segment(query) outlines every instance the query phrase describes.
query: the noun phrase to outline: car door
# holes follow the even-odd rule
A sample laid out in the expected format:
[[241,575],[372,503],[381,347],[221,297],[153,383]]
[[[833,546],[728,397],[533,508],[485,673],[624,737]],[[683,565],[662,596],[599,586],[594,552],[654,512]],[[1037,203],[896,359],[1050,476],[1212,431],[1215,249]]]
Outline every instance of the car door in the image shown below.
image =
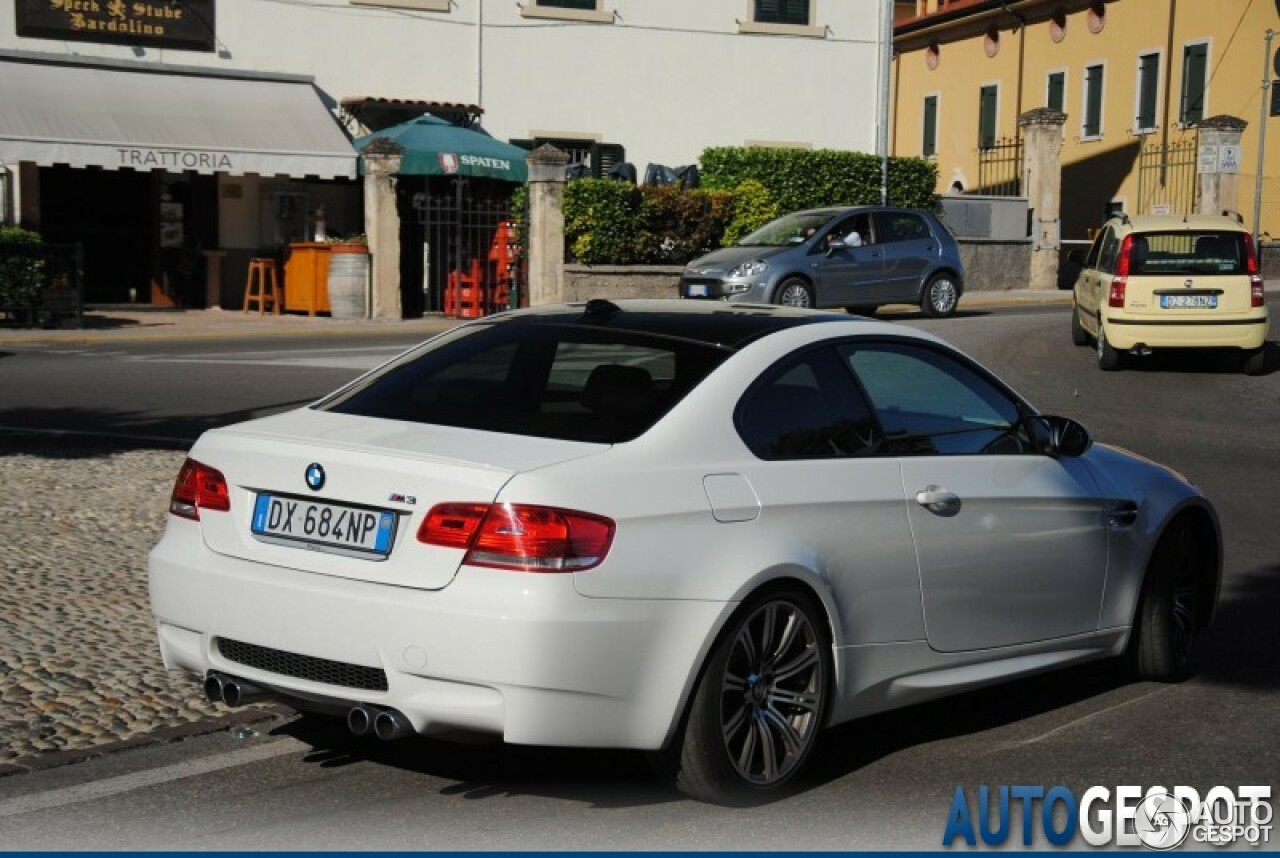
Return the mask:
[[875,212],[874,217],[877,237],[882,246],[884,255],[883,296],[881,303],[894,302],[917,303],[925,271],[939,258],[939,243],[920,214],[903,211]]
[[[833,226],[815,245],[811,252],[811,263],[818,285],[819,302],[823,306],[856,306],[880,303],[879,291],[883,282],[883,248],[873,242],[872,230],[869,213],[859,213],[846,218]],[[842,241],[842,246],[832,247],[831,241],[838,238]],[[851,242],[850,238],[856,234],[857,238]]]
[[1118,248],[1118,241],[1113,227],[1107,226],[1096,238],[1087,255],[1075,287],[1075,299],[1082,323],[1087,330],[1096,334],[1100,308],[1105,301],[1109,290],[1110,274]]
[[1097,628],[1108,562],[1105,500],[1082,460],[1045,456],[1028,434],[1021,418],[1026,408],[977,366],[945,347],[885,339],[840,347],[871,403],[884,436],[884,448],[900,461],[905,500],[917,550],[927,639],[935,650],[951,652],[1003,647],[1093,632]]
[[[924,639],[924,633],[915,549],[902,499],[898,460],[880,455],[880,440],[869,408],[835,350],[825,345],[788,358],[764,374],[744,395],[734,415],[738,433],[756,459],[741,470],[759,501],[762,564],[801,563],[824,577],[838,611],[837,640],[848,646]],[[764,557],[782,547],[788,558]]]

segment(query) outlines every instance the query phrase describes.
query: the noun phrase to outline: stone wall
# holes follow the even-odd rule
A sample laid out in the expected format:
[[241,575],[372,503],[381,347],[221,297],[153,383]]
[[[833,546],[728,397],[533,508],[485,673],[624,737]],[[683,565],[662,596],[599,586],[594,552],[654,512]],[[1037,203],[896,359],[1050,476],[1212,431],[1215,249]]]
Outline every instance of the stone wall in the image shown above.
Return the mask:
[[677,285],[683,267],[677,266],[592,266],[571,264],[564,266],[564,300],[569,301],[583,301],[599,297],[614,299],[639,298],[678,298]]

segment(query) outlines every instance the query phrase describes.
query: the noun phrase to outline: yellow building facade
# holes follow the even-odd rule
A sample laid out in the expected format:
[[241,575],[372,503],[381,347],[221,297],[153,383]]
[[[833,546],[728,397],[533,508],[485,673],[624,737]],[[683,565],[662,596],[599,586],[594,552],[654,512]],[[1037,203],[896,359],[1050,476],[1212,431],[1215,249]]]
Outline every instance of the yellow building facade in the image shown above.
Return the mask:
[[[1252,227],[1263,105],[1270,116],[1274,89],[1264,90],[1264,64],[1273,79],[1280,75],[1280,33],[1267,51],[1266,31],[1280,31],[1280,0],[917,0],[914,6],[898,4],[895,28],[893,154],[936,159],[940,194],[963,188],[966,193],[1011,193],[1018,178],[1018,116],[1033,108],[1052,107],[1065,113],[1061,212],[1063,239],[1082,239],[1112,211],[1181,213],[1194,208],[1198,134],[1194,125],[1201,119],[1226,115],[1247,121],[1238,152],[1220,152],[1217,170],[1238,170],[1238,210]],[[1280,119],[1269,119],[1258,230],[1280,237]]]

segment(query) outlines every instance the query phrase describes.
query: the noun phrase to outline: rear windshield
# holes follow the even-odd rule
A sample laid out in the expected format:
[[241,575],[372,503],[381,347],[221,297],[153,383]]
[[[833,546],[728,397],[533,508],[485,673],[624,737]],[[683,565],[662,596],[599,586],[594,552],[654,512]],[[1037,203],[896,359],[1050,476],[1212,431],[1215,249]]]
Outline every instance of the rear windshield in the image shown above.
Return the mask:
[[1134,234],[1130,255],[1130,273],[1156,275],[1164,274],[1233,275],[1247,273],[1247,251],[1244,233],[1237,231],[1180,231]]
[[315,406],[332,412],[521,435],[613,444],[636,438],[652,426],[729,355],[732,351],[696,342],[616,330],[571,325],[506,323],[489,326],[470,326],[424,345],[362,382]]

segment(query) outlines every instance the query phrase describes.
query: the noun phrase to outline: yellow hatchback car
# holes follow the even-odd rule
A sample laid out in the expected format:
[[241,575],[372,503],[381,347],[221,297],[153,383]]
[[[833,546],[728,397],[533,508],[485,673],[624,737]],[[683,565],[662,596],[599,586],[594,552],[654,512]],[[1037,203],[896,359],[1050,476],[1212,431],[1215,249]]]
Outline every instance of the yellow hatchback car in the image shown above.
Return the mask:
[[1096,344],[1099,365],[1102,370],[1117,370],[1128,355],[1145,355],[1158,348],[1233,348],[1243,350],[1243,370],[1250,374],[1263,372],[1269,323],[1256,249],[1249,231],[1230,216],[1178,215],[1127,216],[1122,214],[1106,222],[1084,259],[1074,258],[1083,267],[1075,284],[1071,332],[1075,345]]

